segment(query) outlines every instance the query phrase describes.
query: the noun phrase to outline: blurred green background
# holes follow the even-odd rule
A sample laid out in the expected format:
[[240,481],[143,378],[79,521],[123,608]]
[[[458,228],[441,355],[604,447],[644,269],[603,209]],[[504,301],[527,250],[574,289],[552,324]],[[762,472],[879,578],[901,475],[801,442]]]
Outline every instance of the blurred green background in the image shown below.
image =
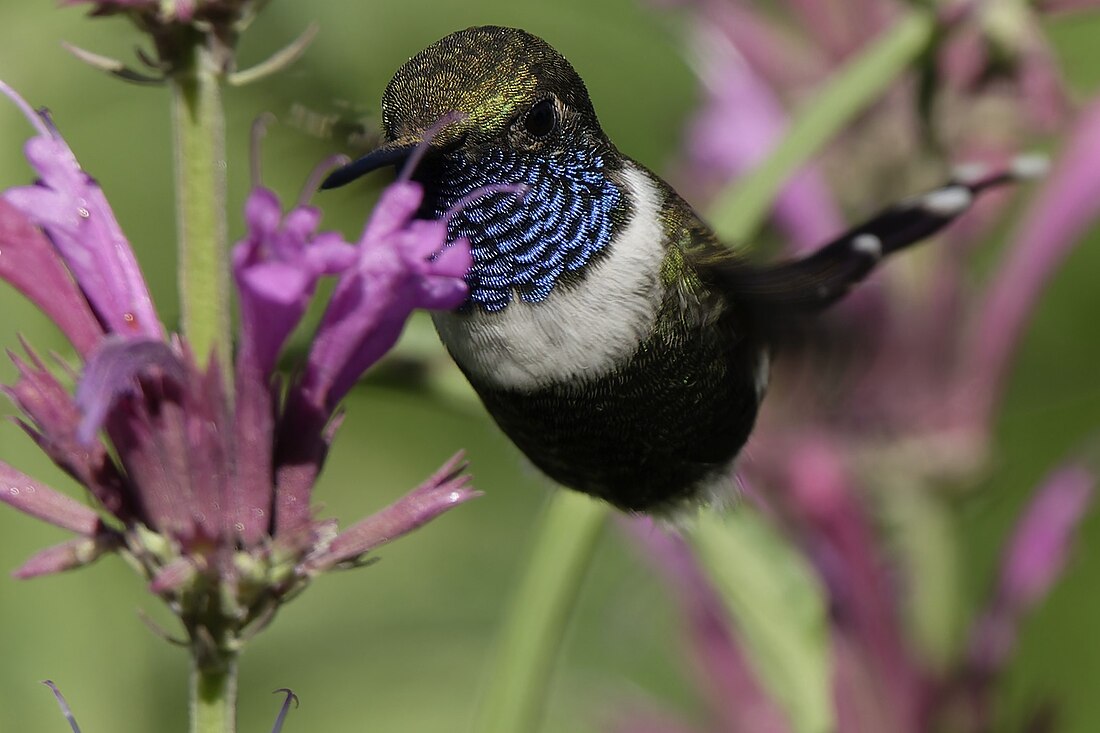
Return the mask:
[[[448,731],[465,729],[501,615],[523,565],[533,526],[550,490],[480,411],[455,390],[442,398],[377,377],[358,390],[318,491],[326,514],[349,522],[385,505],[416,484],[457,449],[466,448],[482,498],[380,552],[383,561],[367,569],[325,577],[289,606],[246,651],[241,677],[241,731],[268,731],[280,701],[270,691],[289,686],[302,698],[287,731]],[[521,26],[550,40],[583,73],[606,130],[622,149],[659,171],[672,159],[697,93],[684,57],[678,17],[629,0],[529,2],[476,0],[454,3],[422,0],[294,3],[274,1],[241,45],[242,66],[263,59],[316,19],[322,31],[304,61],[278,77],[227,94],[232,235],[242,233],[239,213],[248,184],[248,124],[263,110],[288,120],[295,105],[320,114],[371,115],[389,76],[406,57],[452,30],[484,22]],[[67,695],[85,731],[185,731],[186,655],[149,633],[136,614],[140,608],[170,627],[170,619],[123,564],[111,557],[82,572],[16,583],[7,572],[64,533],[0,507],[0,731],[61,731],[65,726],[40,679],[54,679]],[[80,9],[55,10],[54,3],[0,0],[0,76],[36,105],[47,105],[84,167],[99,179],[139,256],[165,321],[175,323],[174,247],[167,91],[125,85],[85,68],[61,49],[60,40],[128,60],[136,38],[123,20],[87,21]],[[1092,441],[1100,424],[1100,346],[1095,321],[1100,309],[1100,234],[1095,233],[1073,255],[1039,308],[1017,363],[998,429],[997,453],[989,476],[959,506],[968,593],[976,601],[987,585],[1001,543],[1030,490],[1052,465]],[[545,731],[597,731],[622,708],[646,700],[696,719],[702,714],[682,648],[680,625],[667,590],[614,530],[603,539],[563,653]],[[1024,629],[1020,652],[1003,684],[1003,720],[1048,697],[1057,701],[1064,731],[1092,732],[1100,718],[1100,586],[1100,522],[1091,516],[1066,578]],[[264,143],[265,183],[292,200],[314,163],[340,146],[290,125],[275,126]],[[1048,28],[1074,88],[1082,97],[1100,91],[1100,17],[1054,22]],[[52,326],[6,287],[0,291],[0,343],[11,348],[22,333],[41,351],[66,348]],[[0,187],[26,183],[29,174],[19,151],[30,130],[13,106],[0,103]],[[37,478],[73,489],[13,425],[0,425],[0,456]],[[354,234],[368,211],[361,187],[325,195],[326,224]],[[438,352],[422,319],[410,335],[413,346]],[[13,370],[4,362],[0,377],[9,380]]]

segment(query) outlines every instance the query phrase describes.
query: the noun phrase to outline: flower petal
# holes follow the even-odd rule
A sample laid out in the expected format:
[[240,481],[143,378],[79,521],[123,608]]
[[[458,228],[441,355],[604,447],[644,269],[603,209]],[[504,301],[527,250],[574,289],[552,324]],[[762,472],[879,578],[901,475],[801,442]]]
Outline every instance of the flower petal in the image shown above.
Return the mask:
[[[8,189],[2,197],[22,212],[48,235],[102,324],[111,331],[126,336],[144,336],[163,339],[164,334],[134,255],[102,191],[94,180],[81,169],[73,153],[44,112],[29,120],[41,133],[28,142],[25,149],[28,160],[40,177],[39,185]],[[26,114],[30,107],[9,88],[0,81],[0,91],[14,100]]]
[[96,512],[79,502],[49,487],[34,480],[5,463],[0,461],[0,500],[25,513],[59,527],[90,537],[95,534],[100,525],[100,520]]
[[27,579],[60,572],[81,567],[95,561],[100,556],[115,546],[113,536],[108,535],[94,538],[83,537],[70,540],[38,552],[28,560],[12,575],[19,579]]
[[355,248],[338,235],[330,233],[314,235],[321,214],[315,209],[306,206],[294,209],[284,217],[277,197],[267,189],[255,188],[246,203],[246,219],[249,230],[248,237],[235,245],[232,256],[234,274],[240,295],[241,313],[241,358],[255,363],[265,377],[270,376],[283,345],[304,314],[320,277],[340,272],[352,265],[356,258]]
[[967,663],[979,682],[986,681],[1005,664],[1015,647],[1022,617],[1045,597],[1064,568],[1069,550],[1079,524],[1092,499],[1096,479],[1090,472],[1079,466],[1070,465],[1058,471],[1043,483],[1022,516],[1004,554],[1000,581],[987,608],[974,626],[967,655]]
[[83,416],[77,435],[84,443],[91,443],[96,433],[103,424],[110,410],[121,397],[135,394],[139,389],[138,378],[157,372],[178,383],[184,383],[186,378],[184,366],[178,354],[162,340],[135,340],[108,337],[89,357],[76,390],[76,400]]
[[1062,572],[1075,530],[1092,500],[1095,477],[1083,467],[1071,466],[1059,471],[1047,479],[1026,510],[1015,531],[1004,558],[1001,581],[1001,595],[1005,602],[1024,608],[1029,608],[1046,596],[1056,579]]
[[459,239],[447,246],[446,222],[414,220],[424,193],[419,185],[413,182],[397,182],[385,190],[368,223],[360,244],[360,259],[355,267],[341,277],[314,339],[301,381],[295,386],[308,401],[330,412],[366,370],[395,343],[409,315],[416,308],[448,309],[459,306],[467,294],[463,278],[472,261],[467,241]]
[[86,355],[103,336],[103,330],[90,309],[88,303],[64,266],[53,246],[37,227],[33,226],[24,214],[7,201],[0,199],[0,277],[17,289],[49,317],[82,355]]
[[241,311],[242,358],[253,360],[267,377],[274,369],[280,352],[287,338],[304,315],[314,282],[306,272],[292,265],[275,262],[268,262],[241,269],[235,274],[240,295]]
[[234,410],[235,450],[234,477],[229,488],[228,510],[234,518],[235,530],[244,546],[254,546],[271,532],[274,488],[273,473],[274,411],[272,388],[266,375],[253,365],[240,358],[236,366]]
[[111,534],[94,537],[78,537],[47,548],[36,554],[11,575],[22,580],[51,575],[55,572],[62,572],[86,566],[97,560],[100,556],[117,547],[118,543],[117,537]]
[[384,509],[341,532],[326,550],[308,560],[306,566],[311,573],[329,569],[338,564],[355,560],[371,550],[411,532],[445,512],[481,494],[468,487],[469,477],[463,473],[465,466],[461,452],[454,456],[419,487]]
[[56,464],[89,489],[106,510],[125,522],[135,518],[135,511],[129,486],[102,444],[96,441],[85,442],[78,439],[77,432],[81,417],[71,395],[45,367],[28,346],[27,352],[31,360],[29,364],[11,355],[20,376],[15,384],[5,387],[4,391],[34,425],[19,421],[20,425]]
[[93,353],[78,386],[78,399],[86,411],[82,427],[89,436],[102,423],[136,492],[144,525],[172,538],[185,549],[205,554],[209,549],[234,545],[240,539],[238,487],[232,487],[234,427],[220,366],[214,358],[206,370],[200,370],[183,345],[113,337]]

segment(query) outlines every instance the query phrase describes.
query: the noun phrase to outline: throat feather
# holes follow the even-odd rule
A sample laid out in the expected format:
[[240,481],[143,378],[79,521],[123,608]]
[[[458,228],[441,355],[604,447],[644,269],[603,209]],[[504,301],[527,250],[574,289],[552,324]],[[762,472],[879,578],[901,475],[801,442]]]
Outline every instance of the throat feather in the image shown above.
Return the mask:
[[501,387],[527,389],[568,380],[589,380],[617,369],[630,358],[653,331],[659,307],[665,298],[666,287],[660,275],[667,245],[658,213],[662,194],[644,173],[629,163],[615,176],[631,206],[632,214],[585,271],[585,277],[568,284],[559,283],[553,294],[538,303],[520,299],[497,311],[479,308],[432,315],[438,332],[454,359],[472,378]]
[[613,180],[605,156],[587,149],[550,156],[527,155],[501,149],[484,151],[475,162],[441,159],[429,174],[433,184],[426,206],[429,216],[440,218],[467,195],[482,187],[497,184],[520,184],[526,187],[526,194],[491,193],[474,201],[450,218],[449,240],[465,237],[470,241],[474,263],[466,279],[471,291],[465,308],[497,313],[517,299],[531,304],[545,300],[556,287],[583,278],[584,269],[602,253],[629,216],[629,202]]

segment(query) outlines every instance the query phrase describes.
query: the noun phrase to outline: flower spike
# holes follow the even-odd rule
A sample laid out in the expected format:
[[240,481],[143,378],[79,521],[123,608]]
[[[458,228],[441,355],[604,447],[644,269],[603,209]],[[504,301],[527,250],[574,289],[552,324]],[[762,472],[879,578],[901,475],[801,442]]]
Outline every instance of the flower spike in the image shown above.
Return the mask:
[[454,456],[420,486],[395,503],[341,532],[328,547],[308,560],[307,567],[311,573],[355,561],[368,552],[412,531],[453,508],[482,494],[468,487],[469,476],[463,474],[466,465],[463,460],[463,453]]
[[[413,307],[455,307],[465,296],[464,276],[470,262],[467,244],[446,247],[446,222],[415,219],[422,191],[411,181],[390,188],[357,245],[332,232],[318,232],[320,211],[304,205],[284,213],[275,194],[257,186],[246,203],[247,237],[234,248],[231,259],[241,301],[241,329],[230,395],[219,356],[200,369],[182,337],[167,338],[131,251],[100,189],[83,170],[46,113],[36,113],[18,94],[0,85],[36,129],[26,151],[42,182],[0,195],[0,273],[56,320],[85,360],[74,395],[28,347],[26,359],[12,355],[19,377],[3,390],[25,415],[16,421],[59,466],[89,490],[109,519],[0,462],[0,502],[76,533],[77,538],[39,553],[16,573],[24,578],[84,565],[110,549],[120,551],[145,573],[150,589],[188,619],[206,619],[187,605],[204,602],[201,589],[214,588],[236,643],[271,619],[276,609],[324,568],[359,562],[365,553],[475,496],[457,458],[406,498],[340,534],[333,520],[315,520],[308,500],[340,419],[337,403],[359,376],[392,344]],[[274,367],[323,276],[340,277],[306,365],[283,399]],[[225,632],[200,621],[186,627],[191,641],[216,646]],[[256,159],[265,118],[255,126]]]

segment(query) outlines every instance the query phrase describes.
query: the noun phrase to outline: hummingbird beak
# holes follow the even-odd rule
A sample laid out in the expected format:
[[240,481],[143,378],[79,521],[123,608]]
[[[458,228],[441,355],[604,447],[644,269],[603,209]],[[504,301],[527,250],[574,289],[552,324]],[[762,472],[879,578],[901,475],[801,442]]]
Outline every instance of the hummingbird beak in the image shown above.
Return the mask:
[[388,166],[399,166],[409,159],[421,144],[418,139],[410,142],[400,141],[384,144],[362,157],[334,171],[325,178],[320,187],[323,191],[343,186],[375,170]]
[[460,130],[458,137],[452,136],[438,148],[440,134],[447,127],[466,118],[466,113],[453,111],[443,115],[421,134],[414,134],[383,144],[375,150],[330,174],[321,184],[321,190],[339,187],[381,167],[405,165],[406,169],[402,174],[402,178],[408,178],[424,156],[439,152],[444,149],[459,144],[464,137]]

